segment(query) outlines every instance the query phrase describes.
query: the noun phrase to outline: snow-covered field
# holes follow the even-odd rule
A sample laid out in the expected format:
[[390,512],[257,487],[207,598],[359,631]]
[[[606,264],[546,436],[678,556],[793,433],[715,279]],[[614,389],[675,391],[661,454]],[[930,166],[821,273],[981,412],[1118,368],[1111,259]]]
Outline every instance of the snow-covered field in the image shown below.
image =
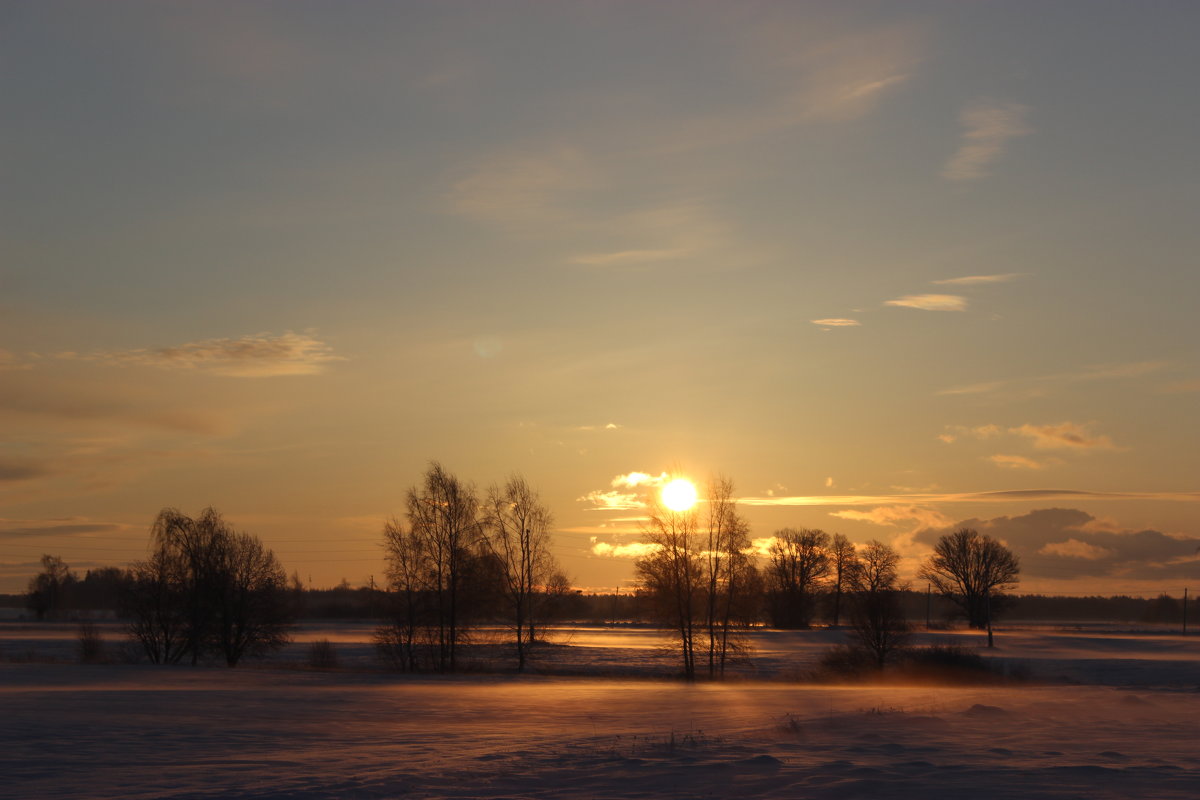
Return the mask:
[[[656,631],[580,628],[558,634],[571,644],[550,648],[538,664],[544,669],[579,668],[592,656],[608,656],[612,677],[480,674],[415,678],[369,670],[369,626],[313,626],[300,631],[300,642],[271,662],[238,669],[47,663],[46,658],[69,655],[73,630],[0,626],[0,652],[17,662],[0,663],[0,797],[115,797],[383,798],[387,797],[590,798],[606,797],[1193,798],[1200,796],[1200,642],[1162,633],[1034,630],[1006,631],[995,655],[1031,669],[1033,682],[973,687],[818,686],[785,680],[841,635],[836,632],[755,634],[759,677],[693,685],[634,676],[672,668]],[[309,640],[333,640],[344,668],[324,673],[300,668]],[[926,636],[977,644],[974,634],[946,633]]]

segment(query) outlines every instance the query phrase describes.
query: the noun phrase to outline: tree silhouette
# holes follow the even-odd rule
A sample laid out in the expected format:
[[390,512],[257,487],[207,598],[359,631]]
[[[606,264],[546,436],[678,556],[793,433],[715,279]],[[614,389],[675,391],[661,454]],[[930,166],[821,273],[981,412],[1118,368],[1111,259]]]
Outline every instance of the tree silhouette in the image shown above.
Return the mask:
[[858,647],[869,654],[874,664],[881,669],[905,648],[910,636],[910,628],[904,615],[899,596],[902,587],[897,585],[899,557],[892,547],[873,540],[863,548],[859,555],[860,568],[854,572],[854,592],[851,613],[853,636]]
[[1019,561],[1011,551],[995,539],[968,528],[962,528],[952,533],[942,536],[934,546],[934,553],[921,568],[919,577],[930,582],[937,591],[958,605],[965,614],[971,628],[988,629],[990,647],[991,641],[990,623],[993,615],[1003,598],[1002,592],[1015,586],[1019,576]]
[[809,628],[815,608],[816,595],[823,579],[830,573],[829,535],[819,530],[785,528],[775,532],[774,541],[769,549],[768,582],[768,603],[772,622],[777,628]]
[[854,583],[856,574],[860,566],[855,547],[843,534],[835,533],[831,538],[828,551],[831,577],[830,597],[831,609],[831,624],[836,627],[840,624],[843,596]]
[[56,617],[66,606],[66,597],[69,587],[76,581],[62,557],[45,554],[41,557],[42,571],[29,581],[26,599],[27,607],[33,610],[38,620]]
[[655,549],[635,562],[635,570],[641,587],[651,599],[656,615],[674,631],[681,659],[684,677],[688,680],[694,680],[696,673],[697,620],[703,618],[704,569],[699,548],[698,514],[695,506],[683,511],[668,509],[657,496],[649,504],[643,530]]
[[710,479],[707,488],[707,541],[703,556],[705,592],[705,626],[708,637],[708,670],[710,677],[722,676],[731,653],[746,650],[744,637],[740,636],[741,622],[748,618],[747,605],[757,586],[755,569],[747,553],[749,546],[749,526],[738,513],[733,482],[721,475]]
[[466,629],[473,598],[468,577],[479,572],[478,567],[481,532],[478,517],[478,501],[473,487],[461,481],[435,461],[427,469],[422,486],[410,488],[407,495],[407,512],[411,536],[415,537],[414,552],[420,554],[426,571],[424,591],[429,592],[436,635],[436,668],[452,671],[456,668],[460,641]]
[[273,553],[254,536],[234,531],[214,508],[206,508],[194,519],[171,507],[161,510],[152,527],[152,557],[133,566],[134,581],[128,608],[132,616],[129,631],[153,663],[174,663],[189,654],[194,665],[207,652],[219,654],[231,668],[245,656],[275,649],[286,643],[294,611],[285,572]]
[[549,530],[552,524],[552,515],[523,477],[513,475],[503,487],[491,486],[487,496],[483,517],[486,535],[483,541],[500,569],[501,591],[508,607],[508,618],[514,629],[519,672],[525,669],[528,646],[534,642],[536,601],[556,568],[549,547]]

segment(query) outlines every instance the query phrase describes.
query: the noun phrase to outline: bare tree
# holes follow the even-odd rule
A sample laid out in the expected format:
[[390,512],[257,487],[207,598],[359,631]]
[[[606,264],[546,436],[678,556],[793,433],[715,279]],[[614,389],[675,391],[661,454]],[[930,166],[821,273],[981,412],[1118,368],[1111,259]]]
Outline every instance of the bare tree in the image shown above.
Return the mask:
[[962,528],[952,533],[942,536],[935,545],[933,554],[920,570],[920,577],[930,582],[937,591],[958,605],[965,614],[971,627],[988,630],[989,647],[992,645],[991,618],[1002,592],[1016,586],[1019,573],[1019,561],[1012,551],[996,540],[969,528]]
[[42,571],[29,581],[26,599],[27,607],[33,610],[38,620],[56,617],[66,606],[66,596],[69,588],[76,580],[61,557],[45,554],[41,557]]
[[554,561],[549,549],[552,515],[523,477],[512,475],[503,487],[493,485],[488,491],[483,518],[487,534],[484,542],[501,569],[502,591],[508,606],[510,621],[514,628],[519,672],[524,670],[527,658],[527,648],[534,643],[536,602],[539,590],[545,586],[555,567]]
[[853,633],[858,646],[869,654],[880,670],[905,647],[909,639],[910,629],[900,604],[898,580],[899,556],[892,547],[873,540],[863,548],[860,554],[861,568],[856,571],[852,611]]
[[769,550],[768,583],[768,598],[772,622],[776,627],[791,628],[809,628],[814,613],[816,594],[823,580],[830,573],[829,535],[819,530],[785,528],[775,532],[774,541]]
[[651,598],[658,616],[671,626],[675,634],[682,663],[684,678],[694,680],[696,673],[696,645],[698,618],[703,620],[704,570],[699,550],[698,517],[696,506],[683,511],[670,510],[657,497],[649,504],[644,532],[654,547],[653,551],[635,561],[635,569],[641,589]]
[[461,481],[435,461],[426,471],[422,486],[410,488],[407,497],[407,512],[412,535],[419,540],[421,550],[426,554],[437,634],[437,669],[453,671],[456,667],[458,651],[470,605],[467,579],[479,542],[478,501],[473,487]]
[[235,667],[244,656],[259,654],[280,648],[288,642],[293,608],[286,572],[272,551],[264,547],[259,539],[249,534],[231,532],[220,544],[215,630],[215,644],[229,667]]
[[843,595],[854,585],[855,577],[860,565],[854,545],[843,534],[835,533],[831,538],[828,550],[831,576],[830,596],[832,625],[836,627],[840,624]]
[[187,576],[187,564],[179,553],[165,548],[157,548],[146,561],[135,562],[131,570],[133,578],[126,600],[125,611],[129,620],[128,631],[133,640],[138,643],[149,660],[157,664],[176,664],[189,650],[189,608],[186,596]]
[[388,624],[376,631],[376,643],[381,653],[399,669],[416,672],[420,668],[422,651],[428,653],[430,612],[430,577],[432,570],[423,540],[405,528],[401,522],[393,518],[384,526],[384,544],[391,605]]
[[746,553],[749,546],[749,528],[745,520],[738,514],[733,481],[718,475],[709,481],[707,489],[707,542],[703,558],[705,585],[705,625],[708,636],[708,670],[710,677],[724,675],[725,667],[731,653],[745,650],[745,642],[739,631],[745,615],[739,613],[754,585],[752,578],[753,565]]
[[285,572],[275,556],[254,536],[236,533],[213,508],[206,508],[194,519],[170,507],[160,512],[152,528],[152,556],[134,566],[135,581],[130,606],[133,616],[129,632],[155,663],[172,663],[189,653],[194,665],[207,650],[219,653],[232,668],[246,655],[274,649],[286,643],[293,610]]

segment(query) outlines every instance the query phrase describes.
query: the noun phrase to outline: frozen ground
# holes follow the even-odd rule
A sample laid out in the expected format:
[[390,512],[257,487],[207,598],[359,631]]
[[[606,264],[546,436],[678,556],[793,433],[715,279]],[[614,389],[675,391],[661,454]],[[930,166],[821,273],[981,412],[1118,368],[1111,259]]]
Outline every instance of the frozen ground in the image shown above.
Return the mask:
[[[1001,657],[1033,665],[1042,677],[1088,682],[969,688],[810,686],[778,679],[787,670],[774,668],[772,678],[690,686],[666,679],[480,675],[439,678],[413,678],[350,668],[326,673],[297,669],[305,642],[270,665],[239,669],[0,662],[0,797],[102,797],[385,798],[389,797],[586,798],[686,797],[871,798],[1194,798],[1200,795],[1200,644],[1170,635],[1032,630],[1005,633]],[[588,652],[611,651],[628,672],[671,668],[653,631],[580,629],[541,662],[576,663]],[[763,633],[756,637],[763,662],[811,660],[835,635]],[[9,656],[41,647],[41,658],[69,648],[69,636],[0,627],[0,645]],[[301,638],[334,640],[346,664],[367,656],[364,627],[307,628]],[[970,642],[968,634],[938,634]]]

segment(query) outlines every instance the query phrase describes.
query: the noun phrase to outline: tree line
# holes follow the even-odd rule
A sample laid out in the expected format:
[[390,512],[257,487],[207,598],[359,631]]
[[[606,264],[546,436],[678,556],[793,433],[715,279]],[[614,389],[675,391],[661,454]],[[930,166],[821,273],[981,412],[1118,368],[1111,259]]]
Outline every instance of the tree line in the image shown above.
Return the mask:
[[[784,528],[775,532],[763,556],[753,550],[748,523],[738,510],[732,480],[719,476],[708,483],[704,501],[684,510],[671,510],[657,497],[648,501],[643,529],[651,546],[634,564],[638,594],[655,619],[673,632],[684,677],[722,677],[730,663],[747,655],[746,629],[764,622],[779,628],[809,628],[820,615],[835,627],[847,622],[853,638],[881,666],[903,642],[909,629],[900,603],[899,556],[890,546],[876,541],[857,547],[843,536],[818,530]],[[382,531],[387,583],[380,597],[385,622],[375,632],[377,651],[395,667],[407,671],[453,671],[461,667],[463,650],[480,624],[503,622],[518,671],[525,669],[543,626],[574,592],[550,551],[553,517],[535,489],[518,474],[481,492],[433,461],[418,483],[405,492],[405,515],[388,520]],[[149,661],[163,663],[218,658],[233,667],[246,656],[270,651],[287,643],[301,588],[298,576],[289,581],[279,560],[256,536],[237,532],[211,507],[193,518],[169,507],[158,514],[151,529],[151,553],[124,575],[121,606],[131,635]],[[989,629],[1020,569],[1015,556],[999,542],[967,528],[940,538],[919,576],[957,604],[972,627]],[[60,558],[45,556],[42,572],[31,581],[28,598],[39,617],[60,604],[77,581]]]

